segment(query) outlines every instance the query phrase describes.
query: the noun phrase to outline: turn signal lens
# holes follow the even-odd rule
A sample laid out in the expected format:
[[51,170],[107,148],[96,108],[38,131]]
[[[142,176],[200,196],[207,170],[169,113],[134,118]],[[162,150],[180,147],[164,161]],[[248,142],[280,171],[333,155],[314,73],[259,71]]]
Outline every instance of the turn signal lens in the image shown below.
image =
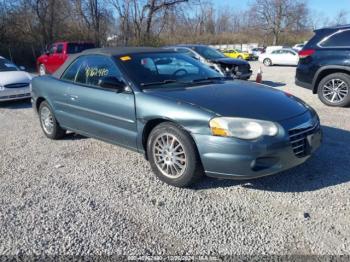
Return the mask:
[[210,127],[213,135],[218,136],[223,136],[225,137],[229,135],[228,131],[225,128],[222,124],[223,123],[220,123],[219,119],[214,119],[210,121]]

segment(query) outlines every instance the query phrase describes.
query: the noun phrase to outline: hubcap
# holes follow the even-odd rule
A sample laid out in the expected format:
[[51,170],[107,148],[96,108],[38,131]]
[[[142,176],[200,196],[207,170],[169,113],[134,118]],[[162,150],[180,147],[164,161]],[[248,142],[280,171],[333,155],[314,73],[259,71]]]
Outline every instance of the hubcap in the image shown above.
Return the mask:
[[338,103],[343,101],[348,94],[349,90],[347,83],[340,79],[333,79],[329,81],[323,86],[323,88],[322,93],[324,98],[328,101],[332,103]]
[[42,126],[44,130],[47,134],[52,134],[54,126],[53,116],[52,116],[51,112],[48,107],[43,107],[41,110],[40,114],[40,118],[41,120]]
[[171,134],[162,134],[156,138],[155,143],[153,149],[153,154],[155,161],[156,165],[162,174],[170,178],[177,178],[181,176],[184,172],[186,168],[187,163],[186,154],[184,150],[183,146],[176,137]]

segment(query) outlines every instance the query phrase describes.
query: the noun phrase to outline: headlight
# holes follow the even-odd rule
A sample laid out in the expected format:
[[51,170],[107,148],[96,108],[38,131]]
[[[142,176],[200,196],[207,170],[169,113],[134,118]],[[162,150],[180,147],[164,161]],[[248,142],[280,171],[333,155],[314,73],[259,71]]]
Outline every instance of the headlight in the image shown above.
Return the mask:
[[277,135],[278,131],[278,126],[273,122],[251,119],[241,118],[220,117],[216,118],[213,118],[209,123],[210,128],[213,135],[215,136],[234,137],[242,139],[251,140],[256,139],[262,136],[273,136]]

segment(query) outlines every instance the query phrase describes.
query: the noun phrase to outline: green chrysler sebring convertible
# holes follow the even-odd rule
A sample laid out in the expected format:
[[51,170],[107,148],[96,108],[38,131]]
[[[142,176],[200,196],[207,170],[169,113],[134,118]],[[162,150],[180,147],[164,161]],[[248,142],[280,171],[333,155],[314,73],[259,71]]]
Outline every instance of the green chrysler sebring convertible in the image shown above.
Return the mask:
[[62,138],[68,130],[90,137],[96,138],[140,152],[148,159],[155,174],[162,180],[171,185],[182,187],[190,185],[204,174],[212,177],[242,179],[249,179],[273,174],[293,167],[305,162],[321,144],[322,136],[319,119],[315,111],[301,100],[284,92],[273,89],[266,86],[244,81],[227,79],[209,67],[190,57],[164,49],[142,48],[115,48],[113,49],[91,49],[71,57],[65,63],[54,75],[37,77],[32,80],[32,94],[33,106],[38,113],[42,129],[45,135],[52,139]]

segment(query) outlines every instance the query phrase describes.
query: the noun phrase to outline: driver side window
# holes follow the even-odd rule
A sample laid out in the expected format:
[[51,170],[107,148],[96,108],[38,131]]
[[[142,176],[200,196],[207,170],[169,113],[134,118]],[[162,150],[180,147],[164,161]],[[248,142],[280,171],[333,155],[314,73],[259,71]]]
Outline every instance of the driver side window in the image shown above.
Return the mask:
[[103,56],[87,56],[84,62],[81,66],[77,74],[76,78],[76,82],[86,85],[98,87],[99,86],[99,82],[103,77],[107,77],[111,76],[115,77],[119,79],[121,78],[121,74],[114,63],[107,57]]
[[50,46],[49,52],[50,54],[54,54],[56,50],[56,45],[51,45],[53,46]]
[[97,56],[86,56],[80,57],[72,63],[62,76],[62,79],[65,80],[74,82],[85,85],[99,87],[99,82],[102,78],[111,76],[121,80],[121,73],[117,67],[108,57],[96,55]]

